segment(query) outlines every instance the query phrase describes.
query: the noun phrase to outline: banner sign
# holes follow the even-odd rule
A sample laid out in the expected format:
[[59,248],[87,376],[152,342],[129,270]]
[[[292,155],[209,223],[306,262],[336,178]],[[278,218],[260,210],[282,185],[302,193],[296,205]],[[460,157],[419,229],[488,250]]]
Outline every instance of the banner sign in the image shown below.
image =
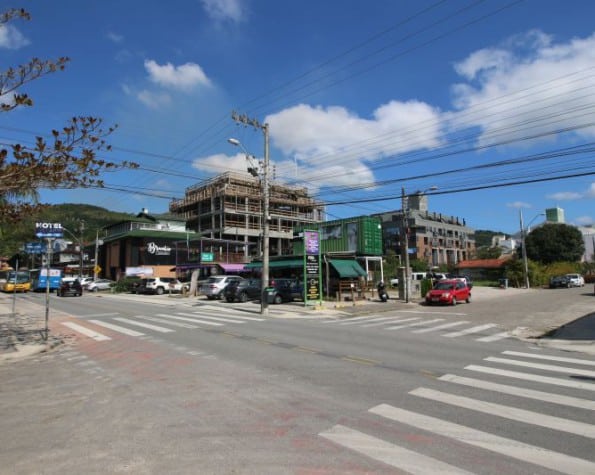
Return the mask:
[[210,252],[202,252],[200,261],[203,262],[213,262],[214,260],[214,253]]
[[35,233],[38,238],[63,238],[63,229],[61,223],[36,222],[35,225]]

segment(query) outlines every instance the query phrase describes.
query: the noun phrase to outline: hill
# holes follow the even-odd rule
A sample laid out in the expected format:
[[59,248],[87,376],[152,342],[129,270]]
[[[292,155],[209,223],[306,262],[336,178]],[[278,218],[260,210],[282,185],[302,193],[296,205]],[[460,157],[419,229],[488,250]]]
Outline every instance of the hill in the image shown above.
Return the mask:
[[27,217],[22,221],[16,224],[4,225],[0,228],[0,256],[11,256],[18,252],[24,243],[36,241],[35,232],[35,222],[41,221],[61,223],[66,230],[65,239],[76,240],[82,235],[84,243],[94,242],[97,232],[105,226],[120,221],[130,219],[136,215],[125,213],[115,212],[96,206],[84,204],[61,204],[50,206],[39,213]]

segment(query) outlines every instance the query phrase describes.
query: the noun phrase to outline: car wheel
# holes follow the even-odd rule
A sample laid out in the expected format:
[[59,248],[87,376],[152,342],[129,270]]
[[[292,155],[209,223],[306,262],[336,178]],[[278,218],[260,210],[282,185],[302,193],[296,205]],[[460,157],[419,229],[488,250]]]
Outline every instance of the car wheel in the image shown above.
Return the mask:
[[239,297],[239,301],[243,303],[247,302],[248,298],[246,292],[242,292]]
[[209,300],[213,300],[214,298],[214,296],[210,295],[208,295],[207,298]]
[[162,287],[158,287],[156,290],[156,294],[159,295],[163,295],[164,293],[164,289]]
[[273,301],[274,304],[280,304],[282,303],[282,299],[281,295],[278,294],[274,296]]
[[457,305],[457,301],[456,297],[453,297],[452,300],[452,306],[456,306]]
[[470,303],[471,301],[471,295],[470,293],[466,300],[466,303]]
[[228,303],[232,303],[234,300],[235,299],[231,297],[227,297],[226,300]]

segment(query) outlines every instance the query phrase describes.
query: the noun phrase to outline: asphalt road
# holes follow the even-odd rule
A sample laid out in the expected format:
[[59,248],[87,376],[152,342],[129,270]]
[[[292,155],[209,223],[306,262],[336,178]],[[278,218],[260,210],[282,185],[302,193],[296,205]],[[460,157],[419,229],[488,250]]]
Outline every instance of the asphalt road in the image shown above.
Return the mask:
[[[173,473],[240,474],[481,473],[485,474],[564,473],[595,473],[595,455],[592,450],[595,433],[595,356],[552,350],[510,337],[511,329],[495,318],[513,308],[507,321],[516,322],[514,299],[475,299],[471,305],[436,307],[394,305],[351,317],[337,312],[289,314],[273,307],[270,318],[261,319],[256,304],[230,305],[214,302],[88,296],[53,300],[52,331],[65,333],[67,344],[32,359],[0,366],[0,447],[0,467],[10,467],[6,473]],[[540,303],[532,306],[533,318],[540,318]],[[549,292],[539,301],[551,306]]]

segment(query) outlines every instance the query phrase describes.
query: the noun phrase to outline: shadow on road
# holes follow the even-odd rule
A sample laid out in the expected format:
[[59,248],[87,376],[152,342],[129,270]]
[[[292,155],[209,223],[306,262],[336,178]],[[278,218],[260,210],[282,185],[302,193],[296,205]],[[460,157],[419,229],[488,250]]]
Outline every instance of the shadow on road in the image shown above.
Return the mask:
[[595,312],[594,312],[549,332],[542,337],[545,339],[581,340],[595,340]]

